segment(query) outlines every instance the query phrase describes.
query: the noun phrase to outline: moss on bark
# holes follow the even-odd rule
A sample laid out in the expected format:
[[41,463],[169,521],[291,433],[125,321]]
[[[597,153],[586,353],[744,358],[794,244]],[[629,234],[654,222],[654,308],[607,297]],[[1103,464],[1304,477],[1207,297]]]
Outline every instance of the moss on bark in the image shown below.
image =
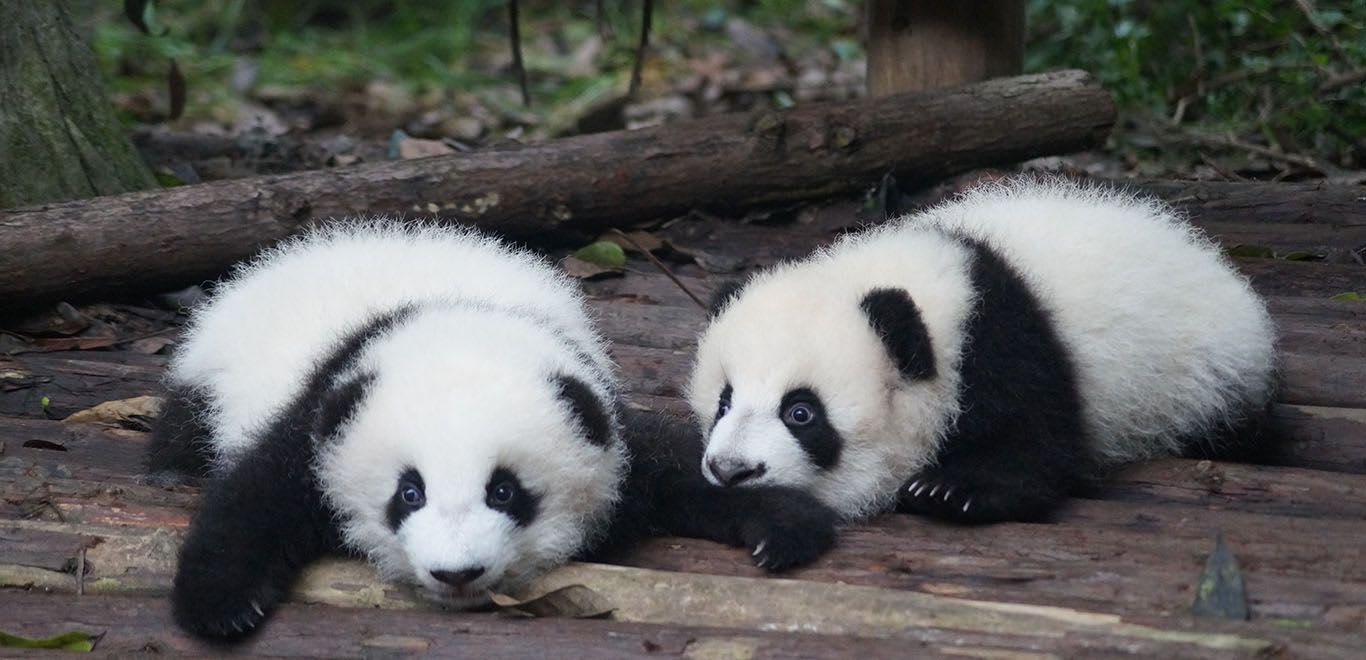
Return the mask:
[[0,100],[0,188],[0,208],[5,208],[152,188],[156,182],[130,141],[124,127],[117,121],[93,54],[73,24],[65,0],[0,0]]

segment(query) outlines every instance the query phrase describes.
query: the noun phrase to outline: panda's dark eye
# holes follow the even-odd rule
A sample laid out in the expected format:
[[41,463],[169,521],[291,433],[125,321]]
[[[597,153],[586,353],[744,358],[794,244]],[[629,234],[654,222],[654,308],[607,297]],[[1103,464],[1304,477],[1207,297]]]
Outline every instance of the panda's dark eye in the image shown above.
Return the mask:
[[508,481],[500,483],[491,490],[488,494],[489,504],[498,507],[504,507],[511,503],[517,493],[516,485]]
[[525,487],[514,472],[506,467],[500,466],[493,471],[485,486],[485,503],[491,509],[505,514],[519,526],[525,527],[531,523],[537,516],[541,494]]
[[408,468],[399,476],[396,488],[386,506],[386,518],[390,528],[396,532],[408,515],[422,508],[426,504],[425,489],[425,483],[416,469]]
[[718,420],[727,414],[731,407],[731,400],[733,392],[732,386],[727,384],[721,393],[719,399],[717,412],[715,417]]
[[798,402],[787,407],[783,414],[783,422],[791,426],[804,426],[808,425],[814,421],[816,417],[816,413],[812,406],[804,402]]

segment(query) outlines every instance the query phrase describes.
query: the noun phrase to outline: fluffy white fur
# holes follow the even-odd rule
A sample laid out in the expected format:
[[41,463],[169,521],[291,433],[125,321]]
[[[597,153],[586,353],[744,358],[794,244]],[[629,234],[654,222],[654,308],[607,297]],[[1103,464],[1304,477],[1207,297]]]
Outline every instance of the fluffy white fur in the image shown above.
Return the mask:
[[[964,342],[964,326],[974,298],[969,277],[972,252],[943,233],[958,232],[984,241],[1023,275],[1052,317],[1077,369],[1085,423],[1104,462],[1117,463],[1180,451],[1180,439],[1212,428],[1244,404],[1261,405],[1270,398],[1274,380],[1274,330],[1262,303],[1215,247],[1164,205],[1123,194],[1056,181],[1019,180],[979,188],[951,202],[844,239],[802,261],[779,266],[756,276],[702,334],[689,390],[689,400],[708,438],[707,459],[735,457],[749,464],[766,463],[767,474],[746,484],[786,484],[809,490],[849,517],[865,515],[888,507],[900,482],[934,460],[937,448],[959,412],[957,366]],[[863,295],[878,287],[904,287],[916,302],[931,338],[939,377],[911,384],[901,379],[858,305]],[[845,441],[841,462],[826,472],[813,466],[776,415],[783,393],[798,386],[816,386],[827,407],[827,416]],[[734,387],[731,411],[712,429],[719,394],[727,381]]]
[[[613,368],[574,283],[533,256],[472,232],[457,229],[375,222],[334,225],[286,242],[239,269],[195,315],[170,370],[171,384],[196,386],[211,395],[207,426],[213,430],[219,470],[226,469],[257,441],[260,430],[291,401],[314,366],[347,332],[379,312],[414,302],[418,310],[367,344],[354,370],[375,375],[366,397],[335,437],[322,445],[315,468],[326,499],[339,514],[348,546],[369,556],[389,578],[414,581],[438,595],[461,597],[430,577],[429,572],[484,565],[487,572],[468,589],[505,588],[567,558],[600,529],[615,502],[626,465],[621,441],[606,449],[588,444],[549,378],[558,372],[579,377],[609,405],[616,395]],[[497,464],[513,469],[526,488],[542,494],[539,514],[525,529],[485,505],[485,484]],[[425,480],[427,504],[407,518],[396,534],[386,526],[385,508],[405,467],[417,468]]]

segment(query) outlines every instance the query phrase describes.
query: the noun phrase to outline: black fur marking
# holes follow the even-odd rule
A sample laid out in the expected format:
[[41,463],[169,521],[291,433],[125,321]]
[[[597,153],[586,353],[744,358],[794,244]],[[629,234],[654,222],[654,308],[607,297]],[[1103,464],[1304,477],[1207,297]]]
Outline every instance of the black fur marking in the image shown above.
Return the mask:
[[1056,331],[1049,315],[1017,272],[988,247],[976,241],[964,240],[976,255],[969,275],[979,298],[966,327],[967,343],[961,365],[961,414],[941,450],[936,464],[911,477],[899,491],[898,510],[962,522],[984,522],[1041,518],[1095,471],[1082,421],[1081,400],[1071,359]]
[[351,379],[329,390],[324,396],[318,408],[312,435],[316,441],[324,441],[334,436],[340,427],[353,415],[375,378],[374,374],[366,373]]
[[[425,483],[420,473],[416,469],[409,467],[397,479],[395,490],[386,507],[386,522],[392,531],[397,532],[406,518],[425,504]],[[409,487],[413,487],[423,494],[424,500],[416,504],[410,504],[403,499],[404,491]]]
[[[830,424],[822,400],[811,388],[797,388],[785,394],[776,413],[815,465],[823,469],[830,469],[838,463],[844,442],[837,430]],[[805,404],[814,412],[814,417],[810,423],[803,425],[795,424],[785,418],[788,411],[797,404]]]
[[720,285],[712,294],[709,300],[708,309],[708,318],[711,319],[718,315],[731,301],[739,296],[745,285],[744,280],[727,280]]
[[146,469],[153,474],[153,480],[177,481],[174,475],[183,475],[196,478],[207,476],[213,455],[210,430],[197,417],[209,409],[210,403],[207,393],[197,388],[182,386],[174,386],[167,392],[165,404],[154,427],[145,460]]
[[919,309],[908,293],[904,289],[882,288],[871,291],[862,299],[860,307],[867,316],[872,327],[903,376],[910,381],[933,378],[936,374],[934,356],[928,331],[922,321]]
[[1222,424],[1211,432],[1184,442],[1183,457],[1272,465],[1290,465],[1294,457],[1288,429],[1273,413],[1270,403],[1260,407],[1248,405],[1244,414],[1229,424]]
[[731,384],[727,383],[719,396],[717,411],[713,419],[712,424],[713,428],[730,410],[733,393],[733,388]]
[[746,548],[756,565],[775,572],[813,562],[834,545],[839,515],[807,492],[784,487],[764,486],[726,488],[714,486],[701,475],[701,464],[704,448],[697,426],[664,414],[625,409],[621,411],[624,433],[631,455],[631,465],[623,495],[603,540],[583,557],[594,560],[618,558],[641,537],[652,535],[672,535],[706,539]]
[[493,471],[486,485],[486,505],[509,516],[518,526],[527,527],[538,515],[541,496],[526,489],[512,470],[500,466]]
[[558,392],[558,396],[569,405],[571,413],[578,422],[585,433],[585,440],[594,445],[605,447],[612,442],[612,421],[603,402],[586,383],[576,377],[565,374],[558,374],[554,379]]
[[239,639],[255,631],[277,604],[301,569],[325,553],[341,548],[341,539],[332,510],[325,502],[314,471],[317,438],[314,431],[332,432],[355,406],[367,380],[363,377],[334,388],[332,382],[351,367],[365,345],[414,311],[410,306],[379,315],[344,338],[308,377],[303,388],[282,413],[275,417],[260,439],[226,475],[207,484],[201,499],[201,508],[191,524],[179,557],[172,598],[174,620],[183,628],[196,635],[227,640]]

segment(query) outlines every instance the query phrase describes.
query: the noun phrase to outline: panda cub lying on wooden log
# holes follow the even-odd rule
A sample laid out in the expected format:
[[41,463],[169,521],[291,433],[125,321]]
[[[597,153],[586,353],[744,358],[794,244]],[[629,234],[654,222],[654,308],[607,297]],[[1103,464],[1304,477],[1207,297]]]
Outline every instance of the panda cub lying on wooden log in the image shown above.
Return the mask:
[[313,231],[243,265],[196,311],[169,369],[169,402],[153,435],[147,467],[162,478],[183,474],[209,477],[180,555],[173,590],[173,613],[180,626],[199,636],[240,639],[262,624],[304,565],[332,550],[368,557],[386,578],[410,582],[426,595],[454,607],[482,604],[490,590],[505,591],[572,557],[618,550],[645,534],[696,536],[748,547],[757,563],[774,571],[809,561],[832,545],[837,515],[811,496],[783,485],[737,493],[709,484],[697,469],[703,447],[692,426],[623,408],[612,363],[574,282],[533,256],[472,232],[440,227],[354,222]]
[[1020,179],[977,189],[951,202],[841,240],[801,261],[780,265],[718,293],[698,348],[688,397],[708,443],[701,469],[713,484],[734,488],[785,486],[809,492],[851,520],[891,509],[964,522],[1034,519],[1048,515],[1070,491],[1118,464],[1166,455],[1251,455],[1276,452],[1265,423],[1275,381],[1274,331],[1264,304],[1212,243],[1159,202],[1059,181]]

